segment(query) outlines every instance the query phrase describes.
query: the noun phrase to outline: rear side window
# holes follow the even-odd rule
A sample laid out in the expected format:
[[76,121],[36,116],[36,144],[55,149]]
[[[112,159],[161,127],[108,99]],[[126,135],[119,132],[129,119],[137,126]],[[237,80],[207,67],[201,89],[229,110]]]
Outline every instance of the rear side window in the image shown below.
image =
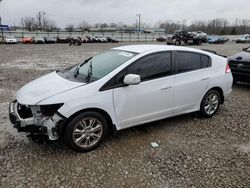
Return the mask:
[[200,55],[201,57],[202,68],[206,68],[211,66],[211,61],[209,56],[205,55]]
[[212,66],[211,65],[210,57],[207,56],[202,54],[189,52],[176,52],[175,61],[177,65],[177,69],[178,73],[181,73],[193,71],[205,68]]

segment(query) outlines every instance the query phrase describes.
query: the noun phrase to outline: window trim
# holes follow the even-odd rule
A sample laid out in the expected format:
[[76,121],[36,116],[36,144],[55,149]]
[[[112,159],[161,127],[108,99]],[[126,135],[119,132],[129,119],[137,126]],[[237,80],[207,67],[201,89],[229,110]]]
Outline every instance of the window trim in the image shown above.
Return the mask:
[[168,75],[163,76],[151,79],[148,79],[141,82],[141,83],[153,80],[159,79],[164,77],[173,76],[171,75],[175,74],[174,55],[172,50],[163,50],[165,51],[160,51],[151,53],[139,58],[121,70],[105,83],[99,90],[100,91],[104,91],[121,87],[125,87],[129,85],[124,84],[120,84],[114,85],[108,87],[109,83],[119,74],[123,71],[136,63],[142,59],[146,58],[153,55],[165,53],[170,53],[171,55],[171,67],[170,74]]
[[[175,75],[188,73],[201,70],[207,69],[212,67],[212,59],[209,55],[197,52],[188,51],[182,50],[176,50],[174,51],[173,52],[174,63],[175,69],[175,74],[177,74]],[[209,59],[209,66],[207,67],[202,68],[194,70],[183,72],[179,72],[179,65],[176,61],[176,57],[178,52],[190,53],[191,54],[196,54],[200,55],[200,59],[202,64],[201,55],[207,56]]]

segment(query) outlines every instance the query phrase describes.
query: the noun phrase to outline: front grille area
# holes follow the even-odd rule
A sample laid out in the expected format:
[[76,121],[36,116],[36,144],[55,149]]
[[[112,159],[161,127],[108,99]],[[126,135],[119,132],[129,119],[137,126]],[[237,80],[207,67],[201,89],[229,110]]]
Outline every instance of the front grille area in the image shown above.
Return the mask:
[[27,105],[18,104],[17,109],[19,116],[24,119],[27,118],[34,116],[32,114],[32,112],[30,108],[31,107],[25,106]]
[[250,62],[242,61],[229,61],[229,65],[233,73],[234,72],[240,72],[250,74]]

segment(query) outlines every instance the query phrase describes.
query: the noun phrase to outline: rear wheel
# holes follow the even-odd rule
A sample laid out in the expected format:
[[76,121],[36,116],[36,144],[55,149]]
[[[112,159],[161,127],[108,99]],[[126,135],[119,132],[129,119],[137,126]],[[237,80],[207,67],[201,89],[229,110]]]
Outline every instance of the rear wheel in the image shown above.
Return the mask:
[[66,128],[65,132],[65,136],[64,138],[67,145],[73,149],[77,151],[83,152],[92,150],[93,149],[99,145],[107,134],[108,132],[108,127],[106,119],[104,118],[102,114],[101,114],[97,112],[92,111],[88,112],[84,112],[81,114],[73,118],[69,123]]
[[180,46],[181,45],[181,41],[177,40],[175,43],[176,46]]
[[210,118],[214,116],[218,110],[221,103],[221,97],[219,92],[215,90],[211,90],[206,93],[206,94],[203,98],[200,107],[200,112],[202,116],[206,118]]

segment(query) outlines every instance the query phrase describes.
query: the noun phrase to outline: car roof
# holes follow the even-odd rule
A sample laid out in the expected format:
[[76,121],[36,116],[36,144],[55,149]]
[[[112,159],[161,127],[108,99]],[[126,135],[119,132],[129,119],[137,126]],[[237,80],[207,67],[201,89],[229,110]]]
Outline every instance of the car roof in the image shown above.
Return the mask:
[[184,51],[197,52],[202,53],[204,52],[198,49],[191,48],[178,46],[164,45],[126,45],[128,46],[124,46],[113,48],[115,50],[119,50],[132,52],[139,53],[147,53],[160,51],[164,51],[177,50]]

